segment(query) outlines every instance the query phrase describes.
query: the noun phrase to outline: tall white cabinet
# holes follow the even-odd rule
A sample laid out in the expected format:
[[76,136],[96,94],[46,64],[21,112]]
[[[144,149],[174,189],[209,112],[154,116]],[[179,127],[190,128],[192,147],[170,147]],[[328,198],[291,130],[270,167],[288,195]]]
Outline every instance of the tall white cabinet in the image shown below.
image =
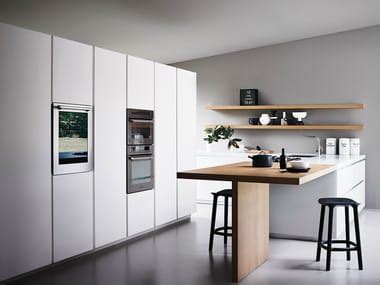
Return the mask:
[[51,263],[52,250],[51,233],[51,174],[50,170],[51,158],[50,128],[51,78],[51,36],[0,23],[0,134],[0,272],[0,281]]
[[[180,69],[177,69],[177,170],[182,171],[196,168],[196,146],[194,134],[196,133],[196,73]],[[178,207],[178,218],[187,216],[196,211],[196,181],[179,179],[177,183]]]
[[177,138],[177,117],[176,104],[177,100],[176,79],[176,68],[161,64],[155,63],[155,131],[154,135],[155,151],[155,217],[156,227],[177,219],[177,193],[176,174],[177,156],[176,152]]
[[[53,176],[53,261],[56,262],[92,249],[94,245],[93,231],[94,219],[93,190],[93,172]],[[85,105],[93,105],[93,47],[88,45],[57,37],[53,37],[52,52],[52,101],[55,102]]]
[[126,238],[126,232],[127,222],[126,215],[127,211],[126,206],[126,110],[126,56],[122,54],[96,47],[94,51],[94,106],[95,110],[94,115],[94,186],[95,232],[95,248],[121,239]]
[[128,98],[127,103],[128,108],[139,109],[154,110],[154,62],[145,59],[132,56],[128,55],[127,58],[127,94]]

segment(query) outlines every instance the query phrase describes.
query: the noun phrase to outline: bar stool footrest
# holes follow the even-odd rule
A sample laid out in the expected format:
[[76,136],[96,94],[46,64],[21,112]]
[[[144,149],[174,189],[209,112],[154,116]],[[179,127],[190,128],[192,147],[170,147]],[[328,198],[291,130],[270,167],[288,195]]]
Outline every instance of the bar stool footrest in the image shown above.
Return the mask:
[[228,226],[227,228],[223,227],[219,227],[214,230],[214,234],[217,235],[224,236],[225,234],[226,229],[227,231],[227,236],[232,236],[232,227]]
[[[350,247],[348,249],[347,247],[343,248],[332,248],[329,250],[334,251],[357,251],[358,249],[357,244],[351,241],[348,241],[348,242],[350,245]],[[332,240],[331,243],[334,244],[347,244],[347,242],[346,240]],[[327,245],[328,241],[322,241],[320,244],[323,249],[328,250]],[[353,247],[351,247],[352,244]]]

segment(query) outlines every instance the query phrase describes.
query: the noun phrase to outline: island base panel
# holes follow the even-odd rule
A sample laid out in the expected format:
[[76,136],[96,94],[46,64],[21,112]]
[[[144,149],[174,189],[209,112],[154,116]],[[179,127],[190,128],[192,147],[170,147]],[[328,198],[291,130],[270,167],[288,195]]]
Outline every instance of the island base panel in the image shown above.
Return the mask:
[[238,182],[233,182],[233,219],[232,223],[233,229],[232,247],[233,263],[233,282],[238,282],[267,260],[269,256],[269,184]]

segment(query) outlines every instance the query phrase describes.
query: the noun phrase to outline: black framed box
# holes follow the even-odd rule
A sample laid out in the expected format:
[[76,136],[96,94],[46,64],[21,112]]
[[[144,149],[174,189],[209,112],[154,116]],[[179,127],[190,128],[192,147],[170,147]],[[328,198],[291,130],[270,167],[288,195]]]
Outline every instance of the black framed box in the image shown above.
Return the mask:
[[240,89],[240,104],[241,106],[258,105],[258,89]]

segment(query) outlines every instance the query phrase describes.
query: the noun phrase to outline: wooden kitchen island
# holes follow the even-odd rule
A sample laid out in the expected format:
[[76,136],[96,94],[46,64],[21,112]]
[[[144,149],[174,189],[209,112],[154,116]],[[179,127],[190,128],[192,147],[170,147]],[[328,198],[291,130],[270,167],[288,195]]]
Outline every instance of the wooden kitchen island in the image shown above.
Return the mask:
[[231,164],[179,172],[177,174],[177,178],[203,180],[214,180],[231,181],[233,193],[232,202],[232,226],[233,230],[232,239],[232,261],[233,271],[232,282],[238,282],[263,263],[268,259],[269,255],[269,184],[278,184],[301,185],[316,179],[332,172],[336,170],[336,165],[318,164],[312,164],[308,173],[281,173],[277,164],[270,168],[252,168],[249,162]]

